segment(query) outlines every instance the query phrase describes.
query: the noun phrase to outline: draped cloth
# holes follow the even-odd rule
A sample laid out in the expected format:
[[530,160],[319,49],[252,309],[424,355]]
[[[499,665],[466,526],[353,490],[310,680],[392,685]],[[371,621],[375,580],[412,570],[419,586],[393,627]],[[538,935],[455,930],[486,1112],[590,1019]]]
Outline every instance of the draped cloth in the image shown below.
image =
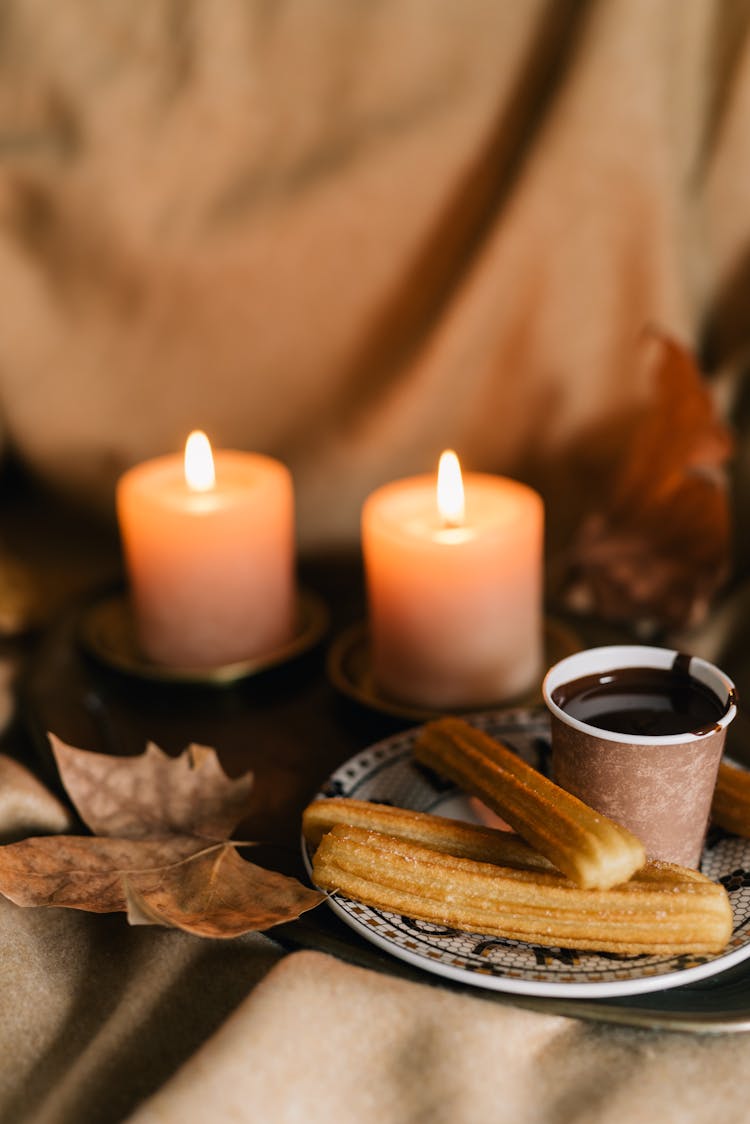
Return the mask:
[[[398,980],[374,981],[372,975],[315,953],[295,953],[276,968],[179,1075],[132,1116],[132,1124],[191,1124],[211,1116],[218,1120],[272,1119],[279,1122],[376,1121],[434,1121],[438,1124],[477,1124],[481,1121],[622,1124],[648,1118],[692,1124],[720,1119],[742,1120],[747,1109],[739,1077],[750,1053],[750,1043],[745,1035],[705,1038],[603,1027],[563,1017],[534,1014]],[[287,1078],[292,1070],[295,1075],[291,1090]]]
[[360,503],[373,486],[396,476],[431,469],[442,447],[457,447],[467,466],[516,475],[544,491],[551,543],[566,533],[627,436],[629,416],[655,393],[634,358],[645,325],[656,324],[698,354],[723,412],[739,407],[738,377],[746,351],[750,223],[744,187],[750,174],[748,6],[744,0],[526,0],[525,4],[413,0],[352,6],[347,0],[277,4],[236,0],[178,6],[157,0],[136,17],[127,1],[72,0],[52,7],[6,0],[0,73],[0,402],[6,441],[43,480],[110,514],[115,477],[136,460],[178,448],[197,424],[221,446],[257,449],[280,456],[294,471],[302,547],[355,542]]

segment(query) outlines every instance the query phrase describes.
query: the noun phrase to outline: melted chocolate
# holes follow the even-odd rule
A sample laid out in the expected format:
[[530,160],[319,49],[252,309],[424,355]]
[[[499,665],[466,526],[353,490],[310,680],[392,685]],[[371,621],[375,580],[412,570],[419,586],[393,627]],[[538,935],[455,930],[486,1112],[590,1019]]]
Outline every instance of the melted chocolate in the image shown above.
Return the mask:
[[570,716],[589,725],[612,732],[638,736],[654,737],[694,733],[703,734],[715,729],[730,704],[723,704],[712,690],[688,674],[689,661],[678,657],[670,670],[644,667],[627,668],[584,676],[556,688],[552,693],[553,701]]

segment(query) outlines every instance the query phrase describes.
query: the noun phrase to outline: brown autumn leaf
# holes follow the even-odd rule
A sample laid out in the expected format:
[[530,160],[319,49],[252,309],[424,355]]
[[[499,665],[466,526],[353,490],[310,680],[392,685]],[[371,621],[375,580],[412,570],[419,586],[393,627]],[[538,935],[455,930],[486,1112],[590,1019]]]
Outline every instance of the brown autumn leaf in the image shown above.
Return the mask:
[[143,840],[103,838],[86,836],[43,836],[0,847],[0,892],[20,906],[59,906],[100,913],[122,911],[127,908],[123,878],[137,873],[158,871],[206,849],[206,841],[188,836],[177,836]]
[[234,780],[226,776],[213,749],[192,744],[177,757],[171,757],[150,742],[144,753],[134,757],[109,756],[75,748],[48,734],[63,784],[84,822],[96,835],[135,838],[169,834],[188,834],[214,840],[227,839],[246,813],[254,776],[249,772]]
[[635,424],[629,444],[609,488],[607,506],[589,513],[566,555],[562,600],[570,609],[588,611],[605,620],[672,628],[694,623],[703,616],[712,597],[728,574],[730,551],[730,522],[725,467],[733,447],[730,433],[717,416],[714,404],[690,353],[677,342],[654,330],[645,337],[639,357],[653,390],[650,402]]
[[297,918],[301,912],[319,903],[326,895],[307,888],[294,879],[243,860],[232,845],[224,843],[205,850],[184,861],[158,871],[129,874],[123,879],[128,905],[128,918],[132,924],[154,923],[178,928],[207,937],[226,938],[237,936],[251,929],[263,930],[277,924]]
[[324,895],[291,878],[244,861],[226,838],[246,810],[252,783],[251,773],[232,780],[225,775],[213,749],[191,745],[178,758],[171,758],[152,745],[139,757],[119,758],[76,749],[50,736],[63,781],[83,820],[97,833],[92,836],[44,836],[0,847],[0,892],[18,905],[68,907],[94,912],[127,911],[130,923],[153,923],[175,927],[203,936],[230,937],[294,919],[323,900]]

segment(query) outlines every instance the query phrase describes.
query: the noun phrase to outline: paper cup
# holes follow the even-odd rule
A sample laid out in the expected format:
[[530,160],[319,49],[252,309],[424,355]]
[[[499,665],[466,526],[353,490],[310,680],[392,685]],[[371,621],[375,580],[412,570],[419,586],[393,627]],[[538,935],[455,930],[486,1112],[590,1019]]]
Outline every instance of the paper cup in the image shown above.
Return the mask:
[[[699,866],[709,819],[711,803],[727,728],[736,713],[736,693],[732,681],[715,666],[699,658],[656,647],[629,645],[593,648],[565,658],[550,669],[543,682],[543,697],[551,715],[553,774],[557,783],[592,807],[631,830],[643,842],[649,857],[692,867]],[[585,676],[641,667],[679,670],[711,689],[725,711],[710,730],[658,736],[632,735],[602,729],[570,716],[552,697],[555,690]]]

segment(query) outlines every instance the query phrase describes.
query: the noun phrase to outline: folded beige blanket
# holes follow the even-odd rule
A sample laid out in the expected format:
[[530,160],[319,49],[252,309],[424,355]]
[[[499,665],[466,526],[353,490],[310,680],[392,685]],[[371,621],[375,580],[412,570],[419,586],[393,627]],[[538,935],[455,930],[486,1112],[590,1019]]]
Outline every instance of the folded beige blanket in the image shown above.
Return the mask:
[[212,1121],[336,1124],[352,1121],[371,1124],[477,1124],[481,1122],[610,1124],[737,1121],[747,1119],[747,1096],[742,1075],[750,1062],[750,1036],[703,1037],[616,1028],[534,1013],[350,967],[317,952],[296,953],[277,965],[220,1030],[176,1076],[132,1117],[129,1124],[189,1124]]
[[[129,927],[122,915],[96,916],[64,909],[21,909],[0,897],[0,1120],[8,1124],[112,1124],[125,1118],[138,1102],[154,1091],[198,1048],[282,954],[275,943],[258,933],[229,942],[203,941],[174,930]],[[209,1110],[202,1119],[216,1119]]]

